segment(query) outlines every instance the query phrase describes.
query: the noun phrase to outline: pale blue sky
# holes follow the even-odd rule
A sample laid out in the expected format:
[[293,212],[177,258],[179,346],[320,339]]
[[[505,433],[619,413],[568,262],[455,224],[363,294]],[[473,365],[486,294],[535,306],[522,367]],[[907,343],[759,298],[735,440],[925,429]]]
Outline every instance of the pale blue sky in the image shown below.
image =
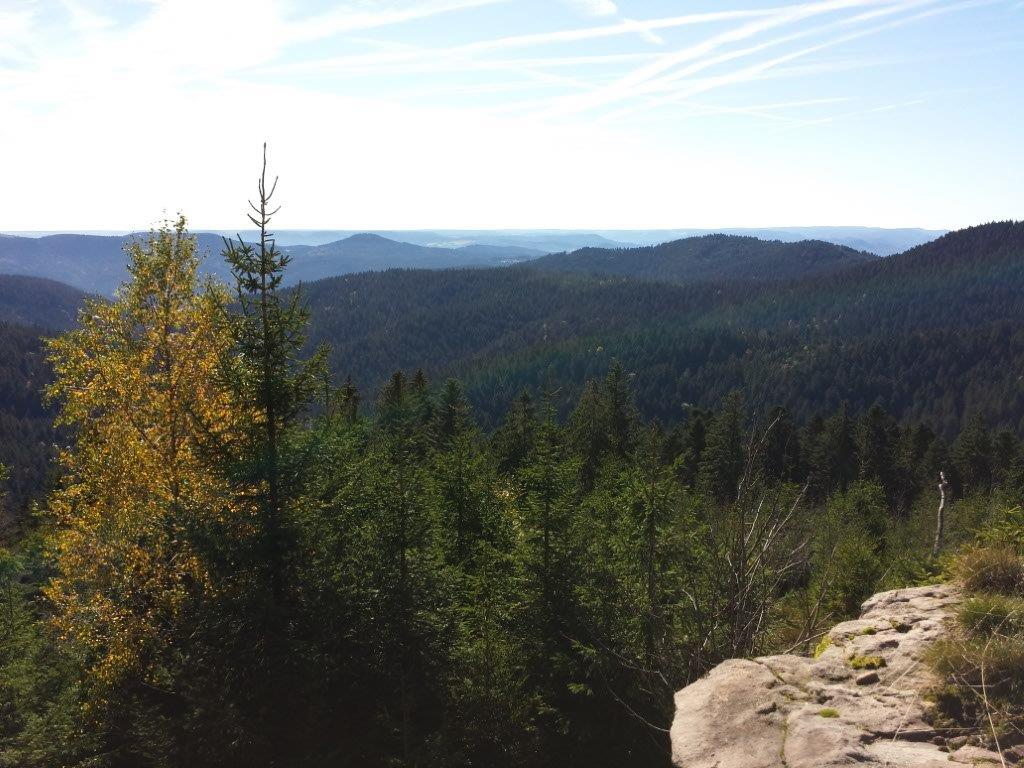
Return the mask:
[[952,228],[993,219],[1024,217],[1024,0],[701,0],[357,0],[308,2],[187,0],[0,0],[0,136],[5,152],[0,230],[140,228],[181,209],[198,229],[240,225],[263,139],[270,140],[272,166],[282,177],[280,227],[363,228],[496,227],[623,228],[855,224]]

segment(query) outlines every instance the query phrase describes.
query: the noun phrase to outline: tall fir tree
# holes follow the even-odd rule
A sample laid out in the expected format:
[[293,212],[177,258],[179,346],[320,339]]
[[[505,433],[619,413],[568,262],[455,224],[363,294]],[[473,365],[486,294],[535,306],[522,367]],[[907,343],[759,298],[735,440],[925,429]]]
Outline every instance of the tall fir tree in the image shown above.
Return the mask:
[[701,490],[719,502],[730,502],[736,499],[744,472],[745,458],[743,419],[743,400],[741,392],[733,392],[725,399],[721,410],[712,421],[707,431],[707,444],[702,456],[699,472],[698,483]]
[[302,667],[307,658],[292,650],[302,639],[295,636],[298,585],[293,583],[296,532],[293,520],[312,456],[291,450],[303,414],[324,390],[326,349],[307,357],[302,356],[309,316],[299,290],[281,291],[290,256],[278,249],[270,225],[279,208],[271,207],[278,179],[268,185],[266,151],[264,144],[262,168],[248,218],[259,232],[256,244],[226,239],[223,254],[234,278],[235,302],[223,305],[222,318],[233,342],[222,357],[219,373],[223,388],[230,392],[239,420],[237,430],[223,446],[221,467],[238,495],[258,509],[258,544],[242,555],[262,582],[262,589],[251,597],[252,638],[244,653],[252,659],[250,690],[254,692],[260,727],[269,748],[263,758],[270,766],[283,766],[301,745],[305,679],[314,672]]
[[288,482],[297,476],[284,455],[288,432],[317,395],[325,370],[325,354],[322,350],[307,359],[301,356],[310,315],[297,289],[286,296],[280,288],[291,256],[279,250],[270,228],[272,218],[280,209],[271,207],[278,179],[268,186],[265,144],[256,202],[250,201],[249,219],[258,230],[258,243],[225,240],[224,258],[228,262],[235,284],[235,307],[225,306],[225,320],[233,342],[221,365],[222,377],[245,416],[242,428],[231,447],[234,455],[229,469],[239,488],[259,499],[263,545],[271,598],[279,609],[285,598],[286,508],[295,491]]

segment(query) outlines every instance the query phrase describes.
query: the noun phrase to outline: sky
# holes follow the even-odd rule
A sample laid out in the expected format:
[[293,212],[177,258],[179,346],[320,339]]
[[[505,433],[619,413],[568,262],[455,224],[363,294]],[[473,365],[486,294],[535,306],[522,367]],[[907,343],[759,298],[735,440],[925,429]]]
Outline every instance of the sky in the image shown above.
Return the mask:
[[141,229],[182,211],[195,229],[241,229],[259,169],[262,142],[268,142],[271,174],[280,175],[278,228],[385,229],[444,228],[573,228],[586,229],[825,225],[951,228],[1024,215],[1024,0],[352,0],[289,2],[282,0],[0,0],[0,231]]

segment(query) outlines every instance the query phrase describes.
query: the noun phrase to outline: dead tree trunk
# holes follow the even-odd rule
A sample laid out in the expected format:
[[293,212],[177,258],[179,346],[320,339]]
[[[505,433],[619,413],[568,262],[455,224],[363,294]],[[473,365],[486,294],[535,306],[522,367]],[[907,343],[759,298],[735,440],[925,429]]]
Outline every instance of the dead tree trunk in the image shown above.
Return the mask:
[[940,501],[937,512],[936,527],[932,556],[937,556],[942,546],[943,542],[945,522],[945,512],[948,495],[949,484],[946,480],[944,472],[940,471],[939,477],[940,481],[938,485],[940,493]]

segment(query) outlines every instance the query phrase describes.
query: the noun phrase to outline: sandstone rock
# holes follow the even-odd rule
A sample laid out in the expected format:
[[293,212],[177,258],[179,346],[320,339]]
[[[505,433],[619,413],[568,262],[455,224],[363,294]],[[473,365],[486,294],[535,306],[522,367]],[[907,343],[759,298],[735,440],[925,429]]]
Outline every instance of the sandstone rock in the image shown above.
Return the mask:
[[[931,672],[921,661],[924,650],[941,635],[959,596],[954,587],[943,585],[882,592],[865,602],[861,618],[836,625],[829,633],[831,644],[818,659],[789,655],[727,661],[675,695],[676,714],[671,731],[673,763],[679,768],[829,768],[836,766],[947,768],[959,761],[963,746],[951,756],[931,739],[943,742],[928,721],[928,711],[921,692],[934,681]],[[853,662],[875,656],[884,664],[873,670],[855,670]],[[981,751],[970,753],[977,762],[990,760]]]
[[977,746],[963,746],[955,751],[950,757],[951,761],[968,765],[987,766],[1000,766],[1003,764],[1000,754]]

